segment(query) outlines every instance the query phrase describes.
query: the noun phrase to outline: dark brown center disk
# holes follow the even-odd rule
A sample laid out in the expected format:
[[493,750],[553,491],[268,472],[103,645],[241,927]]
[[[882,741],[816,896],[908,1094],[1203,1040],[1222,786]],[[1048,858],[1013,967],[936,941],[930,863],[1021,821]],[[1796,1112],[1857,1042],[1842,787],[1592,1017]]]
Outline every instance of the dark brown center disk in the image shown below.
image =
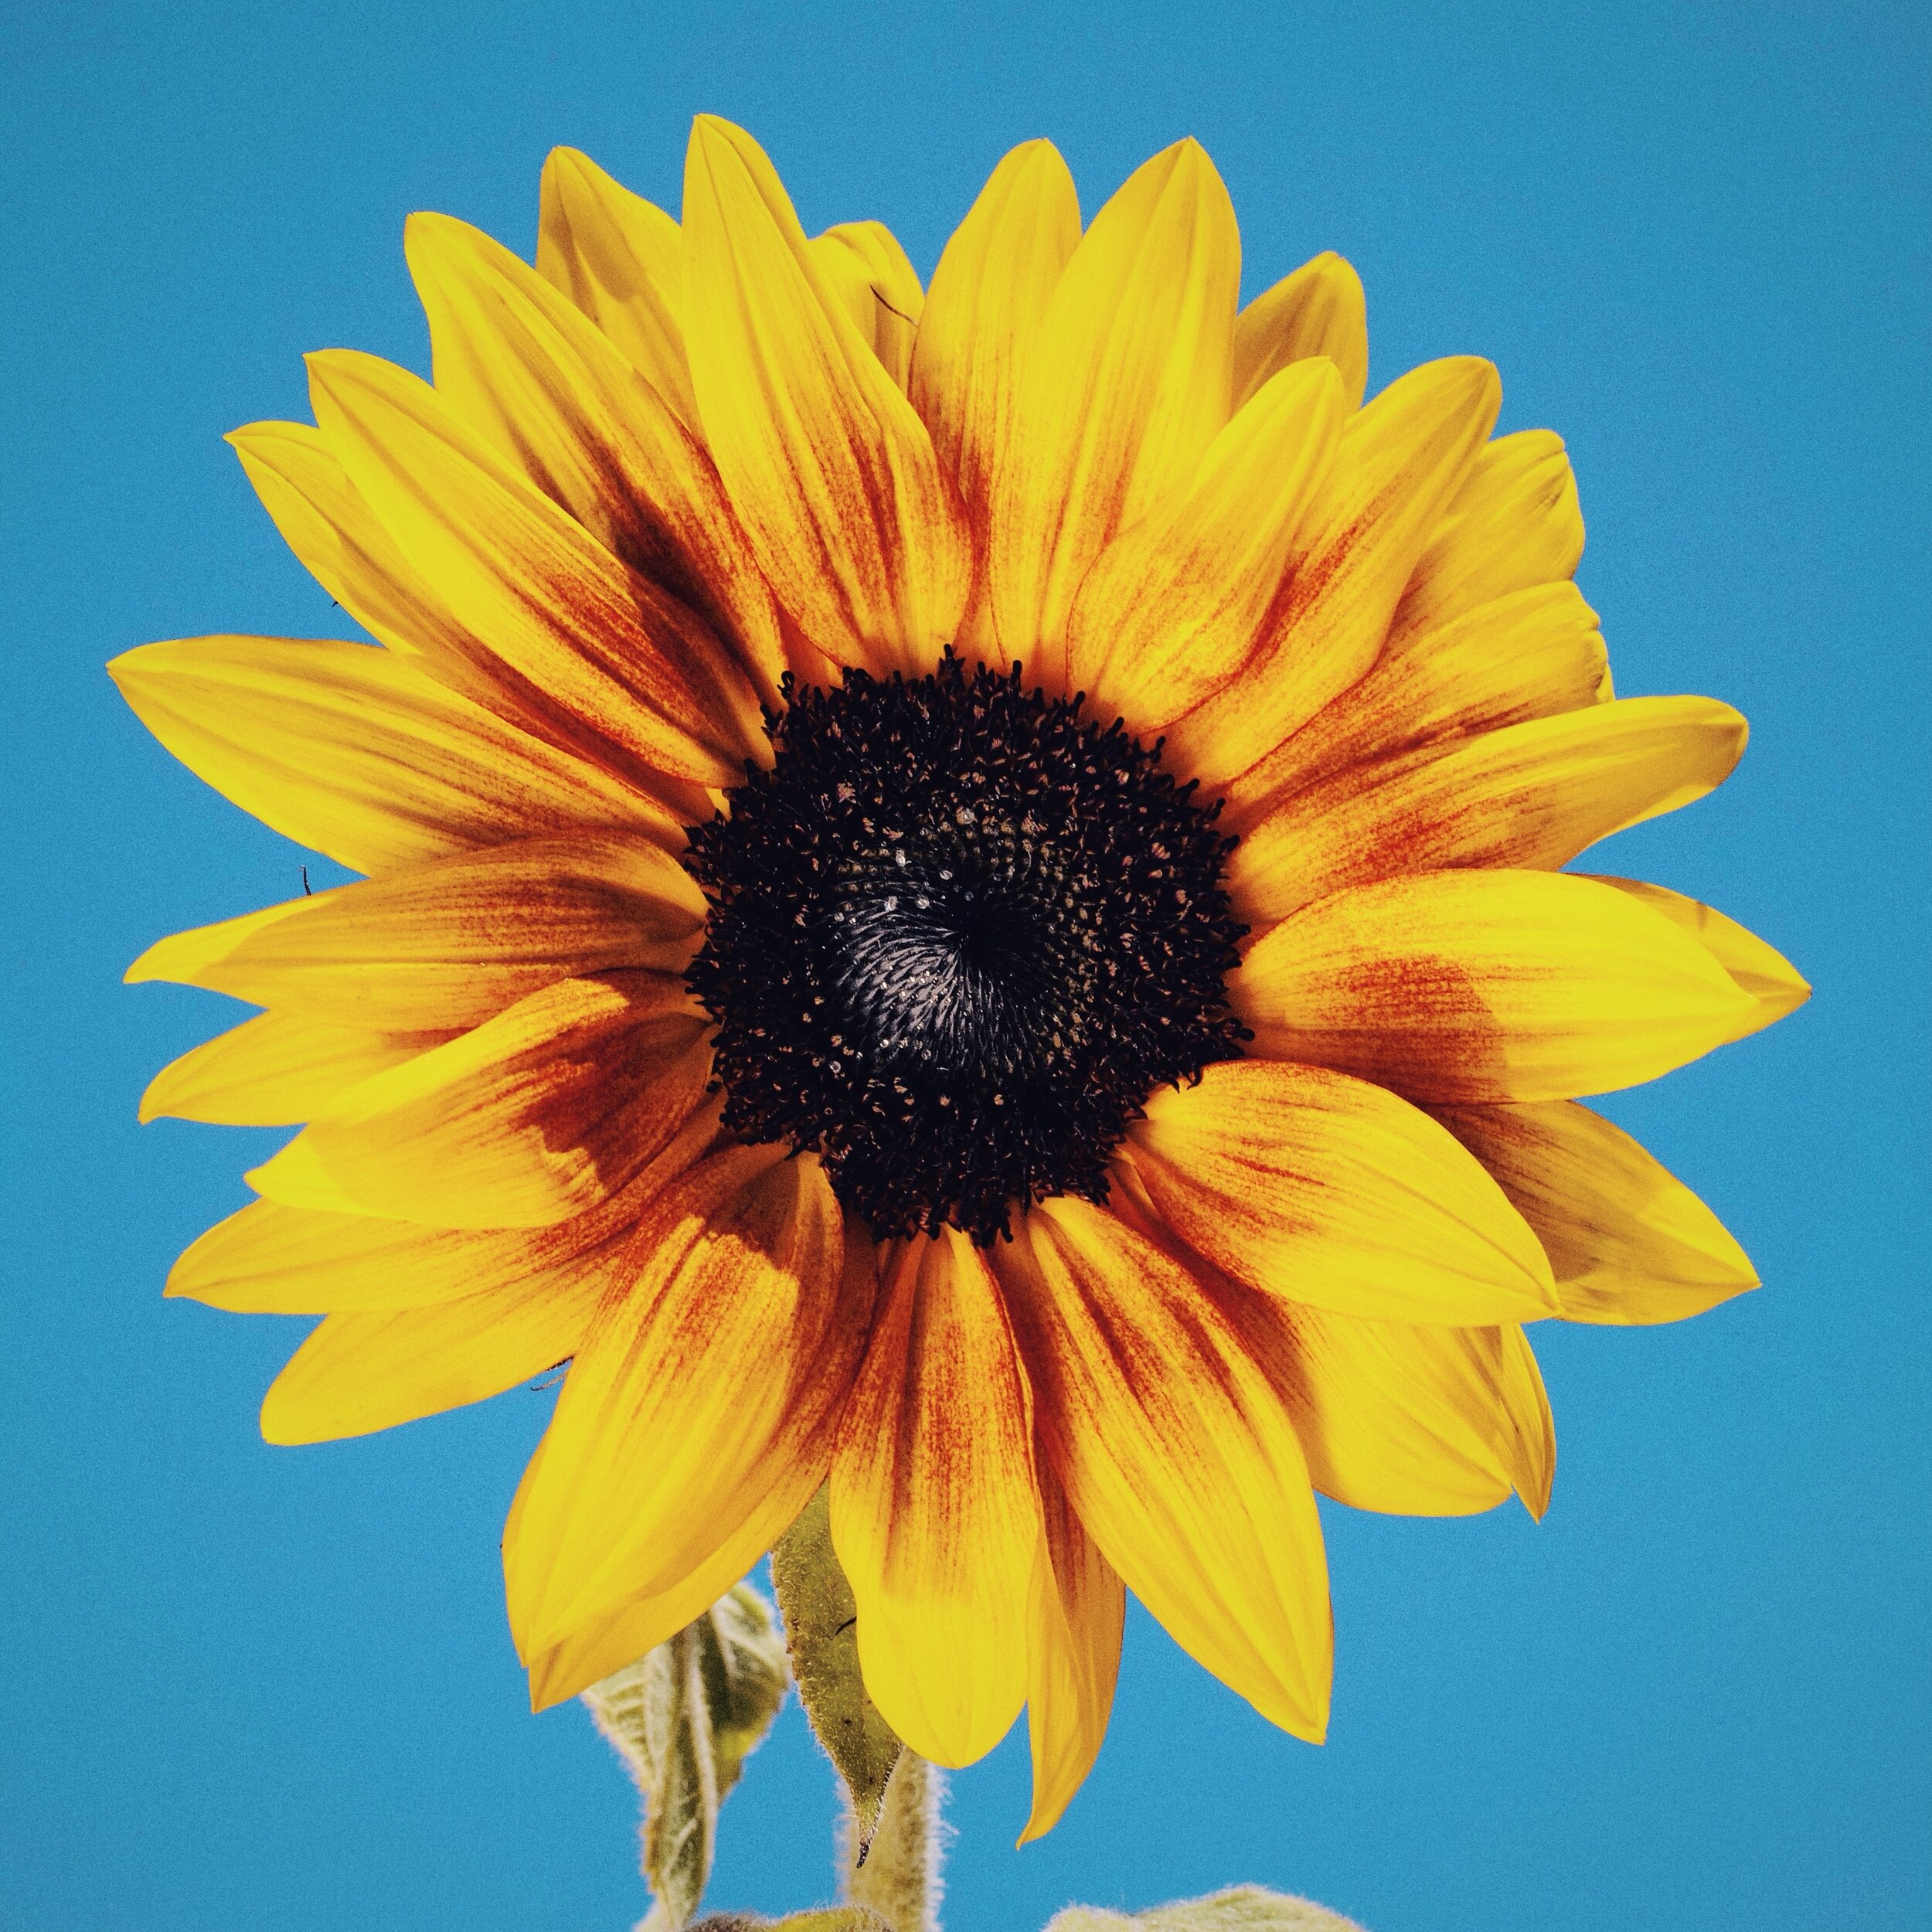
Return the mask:
[[1104,1199],[1108,1158],[1151,1091],[1240,1053],[1247,1033],[1228,1011],[1223,988],[1243,929],[1232,920],[1221,872],[1233,842],[1162,766],[1159,748],[1083,720],[1081,705],[1025,689],[1020,672],[972,671],[949,655],[931,676],[882,682],[854,671],[834,690],[785,685],[786,709],[767,718],[775,761],[729,794],[727,811],[692,833],[689,864],[713,904],[705,944],[689,972],[691,989],[714,1017],[726,1127],[750,1142],[783,1141],[821,1156],[838,1196],[882,1238],[957,1226],[983,1245],[1009,1232],[1012,1213],[1056,1193]]

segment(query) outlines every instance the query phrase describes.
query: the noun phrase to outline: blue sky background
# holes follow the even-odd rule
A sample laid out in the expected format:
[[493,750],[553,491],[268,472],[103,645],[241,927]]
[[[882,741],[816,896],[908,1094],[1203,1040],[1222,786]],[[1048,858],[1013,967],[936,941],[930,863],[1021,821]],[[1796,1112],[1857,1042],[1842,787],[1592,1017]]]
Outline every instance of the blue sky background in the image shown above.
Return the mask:
[[[1332,1743],[1318,1751],[1274,1733],[1134,1615],[1111,1740],[1063,1826],[1023,1852],[1024,1736],[956,1781],[954,1932],[1026,1932],[1069,1899],[1138,1906],[1247,1878],[1317,1895],[1380,1932],[1922,1927],[1932,1921],[1926,1045],[1928,18],[1916,6],[1520,5],[594,4],[5,5],[2,19],[0,604],[5,631],[4,1287],[0,1289],[0,1926],[206,1932],[617,1931],[641,1913],[629,1789],[578,1706],[532,1719],[503,1624],[495,1546],[502,1512],[549,1399],[532,1392],[361,1443],[293,1451],[260,1444],[255,1405],[302,1328],[161,1301],[170,1257],[244,1196],[240,1175],[274,1137],[134,1121],[148,1074],[224,1021],[213,996],[117,984],[124,964],[158,934],[289,895],[304,858],[174,767],[117,705],[100,665],[138,641],[225,630],[328,635],[342,621],[281,546],[219,436],[244,420],[304,413],[301,351],[345,344],[426,363],[399,238],[408,210],[447,209],[529,251],[543,154],[567,141],[674,209],[689,117],[716,109],[767,144],[810,226],[876,214],[925,270],[1001,151],[1043,132],[1067,155],[1089,213],[1147,153],[1192,132],[1222,167],[1242,217],[1250,293],[1325,246],[1350,255],[1369,285],[1375,384],[1431,355],[1480,351],[1503,369],[1505,427],[1550,424],[1570,439],[1590,532],[1580,582],[1603,615],[1622,692],[1719,694],[1750,716],[1751,752],[1719,796],[1626,838],[1604,862],[1712,899],[1785,947],[1820,989],[1794,1021],[1608,1108],[1707,1195],[1758,1260],[1764,1290],[1686,1327],[1538,1331],[1562,1444],[1553,1509],[1434,1524],[1328,1513],[1339,1645]],[[792,1709],[729,1805],[714,1901],[777,1912],[826,1895],[832,1781]]]

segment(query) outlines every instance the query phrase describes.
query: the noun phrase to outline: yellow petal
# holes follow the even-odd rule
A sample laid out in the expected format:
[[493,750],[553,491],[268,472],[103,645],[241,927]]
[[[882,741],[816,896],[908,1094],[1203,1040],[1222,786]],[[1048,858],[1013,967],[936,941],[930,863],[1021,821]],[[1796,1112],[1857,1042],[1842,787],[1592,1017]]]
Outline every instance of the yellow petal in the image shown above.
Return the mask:
[[1274,804],[1316,782],[1362,764],[1596,704],[1607,675],[1606,656],[1595,613],[1566,582],[1502,598],[1418,640],[1414,649],[1382,657],[1368,674],[1230,787],[1223,822],[1242,832]]
[[1787,960],[1757,935],[1708,905],[1663,887],[1639,880],[1599,876],[1600,879],[1658,912],[1704,947],[1755,1004],[1741,1015],[1732,1039],[1742,1038],[1768,1026],[1804,1004],[1812,989]]
[[867,1689],[886,1721],[915,1751],[935,1764],[961,1767],[988,1752],[1011,1726],[1026,1696],[1028,1597],[1043,1523],[1032,1464],[1030,1396],[998,1290],[980,1251],[956,1230],[903,1243],[887,1265],[878,1315],[839,1434],[831,1475],[830,1520],[834,1546],[855,1594],[860,1660]]
[[195,985],[335,1025],[396,1032],[463,1030],[556,981],[629,966],[682,974],[696,948],[706,910],[702,891],[665,852],[641,840],[606,834],[507,844],[287,903],[271,921],[258,913],[159,941],[128,970],[129,980],[165,978]]
[[[227,437],[284,537],[331,596],[379,640],[415,662],[413,668],[543,744],[553,760],[581,767],[590,791],[630,790],[613,774],[563,749],[582,737],[580,727],[512,671],[458,617],[441,592],[403,551],[355,487],[326,436],[313,425],[270,421],[246,425]],[[670,804],[679,823],[701,808],[703,793],[653,772],[643,788]]]
[[1747,726],[1740,713],[1714,699],[1662,697],[1628,699],[1543,719],[1347,770],[1291,795],[1246,832],[1230,860],[1226,878],[1242,920],[1261,927],[1339,888],[1402,873],[1458,867],[1559,868],[1600,838],[1704,796],[1727,777],[1743,750]]
[[1606,1325],[1651,1324],[1686,1318],[1757,1285],[1759,1279],[1743,1251],[1706,1204],[1630,1137],[1589,1110],[1568,1101],[1530,1106],[1456,1107],[1439,1110],[1443,1121],[1481,1161],[1536,1232],[1549,1254],[1566,1319]]
[[1196,1086],[1156,1091],[1128,1141],[1132,1165],[1157,1216],[1177,1236],[1237,1281],[1278,1297],[1354,1315],[1389,1321],[1468,1324],[1535,1318],[1558,1310],[1547,1263],[1533,1234],[1481,1165],[1427,1114],[1379,1087],[1319,1068],[1252,1060],[1211,1065]]
[[633,764],[704,785],[730,784],[764,741],[755,692],[702,619],[607,552],[577,522],[503,461],[423,382],[379,359],[345,350],[310,355],[311,395],[318,421],[350,478],[406,559],[431,580],[461,624],[484,650],[511,706],[556,740],[628,770]]
[[917,415],[826,283],[771,164],[748,134],[709,116],[699,117],[688,148],[685,202],[687,337],[706,437],[768,580],[811,642],[833,661],[924,670],[954,638],[971,577],[971,543],[963,513]]
[[156,1075],[141,1097],[138,1115],[143,1122],[165,1116],[213,1124],[252,1126],[293,1125],[314,1117],[366,1077],[397,1065],[447,1039],[444,1032],[411,1034],[345,1028],[294,1014],[266,1012],[179,1056]]
[[678,223],[668,214],[621,186],[579,151],[559,147],[549,155],[543,172],[536,265],[538,272],[573,301],[690,427],[697,421],[678,308],[682,276],[682,240]]
[[1584,535],[1574,478],[1562,439],[1553,432],[1537,429],[1498,438],[1485,447],[1415,565],[1391,628],[1391,649],[1400,650],[1417,636],[1505,594],[1572,577],[1583,551]]
[[522,1283],[422,1307],[328,1315],[310,1335],[267,1393],[260,1423],[264,1440],[279,1445],[310,1443],[367,1434],[482,1400],[537,1376],[570,1356],[581,1340],[603,1286],[595,1274],[565,1285]]
[[271,1200],[258,1200],[205,1233],[181,1255],[170,1274],[166,1293],[237,1312],[301,1315],[377,1311],[452,1301],[484,1290],[564,1292],[592,1274],[603,1278],[614,1267],[611,1246],[632,1237],[638,1218],[661,1191],[711,1148],[718,1135],[716,1103],[696,1111],[683,1130],[621,1190],[587,1211],[553,1226],[532,1230],[433,1230],[393,1219],[301,1209]]
[[1594,881],[1566,875],[1516,871],[1447,871],[1393,879],[1334,893],[1274,927],[1250,951],[1233,985],[1236,1009],[1254,1030],[1258,1054],[1335,1066],[1422,1100],[1549,1100],[1611,1090],[1653,1079],[1730,1039],[1751,1003],[1709,953],[1663,917],[1627,894]]
[[333,600],[379,640],[406,655],[421,656],[438,679],[488,707],[495,693],[474,664],[480,649],[429,583],[409,563],[355,488],[321,432],[311,424],[261,420],[234,430],[225,439],[235,448],[246,474],[284,539]]
[[1121,1579],[1086,1531],[1044,1456],[1036,1464],[1046,1526],[1032,1579],[1028,1641],[1028,1710],[1033,1786],[1032,1810],[1020,1844],[1043,1836],[1056,1825],[1097,1757],[1111,1713],[1121,1656],[1125,1597]]
[[974,590],[961,633],[961,644],[1003,664],[988,600],[984,535],[988,526],[992,487],[1012,437],[1020,389],[1060,278],[1081,236],[1079,205],[1072,176],[1051,143],[1037,139],[1012,149],[999,163],[942,254],[920,321],[910,374],[910,394],[930,433],[939,461],[956,483],[974,529],[982,535]]
[[223,957],[244,939],[304,911],[307,900],[294,899],[206,927],[188,929],[153,943],[128,967],[123,978],[128,984],[158,981],[177,984],[194,984],[205,968]]
[[566,980],[534,995],[461,1037],[364,1083],[248,1178],[260,1193],[290,1205],[363,1213],[444,1227],[539,1227],[566,1219],[615,1192],[670,1141],[696,1106],[710,1075],[706,1023],[691,1008],[679,981],[651,973],[625,972],[595,980]]
[[869,1281],[842,1263],[841,1214],[815,1157],[763,1147],[725,1150],[692,1171],[662,1196],[639,1229],[640,1274],[628,1293],[609,1301],[566,1380],[542,1453],[505,1535],[506,1583],[512,1629],[526,1663],[627,1600],[675,1590],[736,1539],[754,1556],[792,1521],[823,1478],[831,1456],[831,1427],[850,1389],[869,1312]]
[[1201,147],[1185,139],[1144,163],[1100,212],[1060,276],[1019,386],[1016,417],[992,487],[988,573],[995,622],[1005,652],[1052,682],[1064,675],[1063,641],[1074,596],[1087,570],[1111,538],[1189,484],[1203,454],[1230,414],[1233,329],[1240,275],[1240,236],[1226,189]]
[[580,1694],[587,1688],[636,1661],[692,1622],[738,1583],[763,1556],[773,1537],[754,1522],[675,1587],[668,1591],[629,1598],[585,1620],[556,1643],[532,1651],[527,1661],[532,1710],[539,1713]]
[[1195,1277],[1109,1213],[1073,1197],[1057,1197],[1033,1209],[994,1257],[1019,1334],[1051,1460],[1083,1524],[1124,1580],[1184,1649],[1282,1728],[1318,1742],[1326,1728],[1332,1637],[1320,1529],[1298,1437],[1279,1397],[1231,1324]]
[[396,653],[345,642],[217,637],[148,645],[123,655],[107,667],[128,704],[164,746],[218,791],[275,830],[359,872],[381,872],[478,845],[592,826],[629,827],[675,852],[685,843],[679,819],[649,797],[501,719],[421,673]]
[[[721,1545],[665,1590],[638,1592],[573,1624],[564,1638],[527,1653],[531,1710],[547,1710],[665,1641],[720,1599],[768,1549],[787,1524],[780,1514],[791,1506],[786,1491],[774,1505],[736,1524]],[[848,1311],[857,1329],[863,1328],[873,1294],[873,1247],[861,1229],[846,1236],[846,1274],[857,1286]],[[503,1542],[507,1549],[518,1536],[524,1501],[543,1451],[539,1443],[511,1508]],[[803,1468],[819,1471],[826,1451],[819,1443],[804,1458]]]
[[1305,1305],[1278,1302],[1247,1310],[1245,1328],[1294,1419],[1316,1489],[1349,1506],[1391,1514],[1454,1516],[1492,1509],[1519,1487],[1533,1515],[1543,1513],[1553,1469],[1553,1438],[1539,1382],[1519,1328],[1418,1325],[1362,1319]]
[[1169,740],[1185,767],[1209,785],[1221,785],[1257,763],[1367,672],[1381,650],[1398,599],[1429,532],[1464,478],[1496,417],[1501,389],[1493,366],[1475,358],[1432,362],[1398,379],[1345,424],[1317,513],[1311,518],[1253,655],[1243,675],[1171,727]]
[[692,611],[731,650],[764,702],[775,706],[785,663],[776,608],[708,454],[665,402],[578,310],[520,260],[479,230],[447,216],[417,213],[406,225],[406,253],[429,323],[437,392],[499,457],[570,513],[605,549]]
[[1332,250],[1316,256],[1243,308],[1236,321],[1233,339],[1235,396],[1237,407],[1283,368],[1305,358],[1326,357],[1337,366],[1347,406],[1359,409],[1366,386],[1369,359],[1365,295],[1359,277],[1351,264]]
[[924,292],[904,249],[883,223],[872,220],[836,225],[808,243],[808,247],[828,287],[842,304],[859,335],[866,340],[893,380],[903,390],[907,385],[915,337],[924,301]]
[[1505,1445],[1513,1484],[1532,1517],[1540,1520],[1549,1506],[1556,1467],[1556,1437],[1551,1407],[1539,1368],[1525,1329],[1507,1325],[1500,1330],[1504,1395],[1515,1427]]
[[1210,444],[1192,485],[1111,543],[1085,580],[1073,604],[1068,637],[1070,682],[1091,694],[1099,717],[1122,714],[1137,735],[1149,736],[1238,676],[1260,637],[1292,548],[1315,505],[1333,457],[1345,410],[1333,365],[1318,359],[1281,372],[1248,402]]
[[1611,676],[1597,618],[1573,583],[1553,583],[1498,600],[1419,638],[1410,651],[1383,654],[1371,672],[1228,787],[1223,822],[1238,834],[1284,798],[1353,767],[1597,704]]
[[[716,1550],[688,1569],[679,1580],[664,1590],[633,1593],[580,1619],[554,1642],[530,1650],[526,1657],[532,1711],[540,1712],[574,1696],[639,1658],[687,1626],[731,1589],[764,1555],[787,1524],[772,1529],[773,1511],[767,1508],[733,1526]],[[543,1458],[545,1445],[540,1443],[527,1467],[509,1512],[503,1540],[505,1550],[519,1543],[527,1499]]]

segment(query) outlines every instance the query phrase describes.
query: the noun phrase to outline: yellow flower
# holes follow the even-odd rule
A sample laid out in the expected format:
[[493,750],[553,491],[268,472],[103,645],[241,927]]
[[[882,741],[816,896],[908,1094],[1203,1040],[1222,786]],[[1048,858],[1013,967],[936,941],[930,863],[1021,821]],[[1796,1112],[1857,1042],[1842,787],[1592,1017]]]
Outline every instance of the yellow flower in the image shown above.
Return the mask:
[[347,351],[311,359],[316,424],[255,423],[231,440],[292,548],[379,645],[223,637],[146,646],[113,667],[128,699],[166,746],[236,804],[367,879],[159,942],[129,974],[216,988],[267,1009],[164,1071],[143,1114],[306,1128],[250,1178],[261,1199],[189,1248],[169,1290],[230,1309],[325,1315],[267,1397],[264,1433],[294,1443],[383,1428],[573,1364],[505,1535],[509,1617],[539,1706],[570,1695],[673,1632],[743,1574],[825,1481],[872,1697],[907,1743],[941,1764],[976,1759],[1029,1707],[1039,1832],[1057,1818],[1099,1748],[1130,1588],[1187,1650],[1284,1728],[1318,1740],[1328,1713],[1331,1619],[1314,1492],[1370,1510],[1451,1514],[1548,1496],[1554,1441],[1524,1322],[1672,1320],[1753,1284],[1744,1254],[1691,1192],[1575,1097],[1641,1083],[1779,1018],[1808,990],[1775,952],[1709,909],[1655,886],[1558,871],[1594,841],[1709,791],[1742,750],[1743,719],[1711,699],[1612,697],[1596,618],[1571,584],[1583,532],[1562,443],[1541,430],[1495,438],[1497,375],[1472,358],[1414,369],[1365,406],[1366,324],[1354,271],[1323,254],[1237,313],[1239,236],[1224,187],[1191,141],[1153,158],[1082,228],[1072,180],[1043,141],[1008,155],[945,250],[928,292],[879,223],[805,236],[765,155],[739,129],[703,118],[691,138],[680,224],[563,150],[546,168],[536,270],[455,220],[414,217],[406,253],[430,320],[435,383]]

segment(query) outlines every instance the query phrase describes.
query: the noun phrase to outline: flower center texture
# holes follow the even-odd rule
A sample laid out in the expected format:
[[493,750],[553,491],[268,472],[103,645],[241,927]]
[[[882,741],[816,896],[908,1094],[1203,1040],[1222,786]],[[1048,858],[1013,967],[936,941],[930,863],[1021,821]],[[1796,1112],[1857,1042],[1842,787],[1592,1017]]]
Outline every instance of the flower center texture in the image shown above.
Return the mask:
[[1240,1054],[1247,1033],[1229,1012],[1222,990],[1240,937],[1220,876],[1234,841],[1216,831],[1219,803],[1203,807],[1162,767],[1159,747],[1083,719],[1081,705],[1023,687],[1021,671],[968,670],[949,655],[932,675],[886,682],[851,670],[835,690],[785,683],[785,709],[766,716],[775,761],[729,794],[727,811],[692,833],[689,865],[712,901],[705,944],[689,971],[690,988],[714,1018],[725,1126],[747,1141],[784,1141],[821,1156],[836,1194],[882,1238],[957,1226],[985,1245],[1009,1230],[1012,1209],[1060,1192],[1104,1199],[1107,1159],[1151,1091]]

